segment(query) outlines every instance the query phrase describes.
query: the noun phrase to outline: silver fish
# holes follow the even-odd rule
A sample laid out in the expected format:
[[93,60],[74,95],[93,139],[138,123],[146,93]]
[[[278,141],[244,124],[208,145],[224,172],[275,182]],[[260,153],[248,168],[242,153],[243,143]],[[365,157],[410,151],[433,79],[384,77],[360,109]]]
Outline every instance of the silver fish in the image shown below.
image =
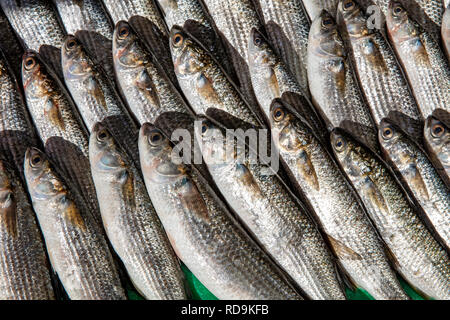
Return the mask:
[[51,283],[49,265],[45,254],[43,242],[36,222],[35,215],[30,204],[25,190],[22,185],[21,179],[7,161],[1,159],[0,164],[0,285],[0,300],[50,300],[55,299]]
[[90,213],[74,190],[69,190],[64,181],[55,170],[44,153],[34,148],[29,148],[26,154],[24,164],[24,169],[29,192],[44,236],[51,263],[70,298],[74,300],[114,300],[127,298],[121,285],[118,273],[106,241],[99,228],[94,222]]
[[111,53],[113,29],[110,22],[107,14],[103,8],[101,2],[97,0],[53,0],[55,4],[65,28],[66,32],[77,36],[86,47],[93,55],[98,62],[102,64],[110,77],[114,78],[114,73],[112,65],[112,57]]
[[23,161],[27,147],[38,145],[38,138],[24,103],[22,93],[19,88],[18,84],[15,77],[2,53],[0,51],[0,150],[6,159],[14,163],[23,178]]
[[300,287],[309,298],[321,300],[345,300],[345,295],[339,282],[333,258],[317,228],[307,215],[305,210],[280,181],[277,176],[265,174],[264,167],[261,163],[247,159],[241,159],[234,150],[225,146],[225,135],[220,129],[205,119],[197,135],[202,153],[214,182],[231,207],[247,228],[272,257]]
[[65,32],[59,23],[56,11],[50,1],[32,0],[1,0],[0,5],[15,31],[27,49],[30,49],[40,53],[59,76],[62,77],[60,50],[64,37]]
[[325,10],[334,17],[336,14],[337,5],[339,1],[340,0],[302,0],[304,6],[309,16],[311,21],[313,21],[321,14],[322,10]]
[[298,82],[308,96],[309,95],[307,72],[307,48],[310,25],[307,15],[303,7],[301,0],[284,1],[274,0],[258,0],[257,2],[261,10],[263,21],[270,41],[273,46],[284,62],[295,76]]
[[361,139],[372,148],[378,150],[376,129],[368,107],[364,102],[350,66],[349,59],[342,39],[338,32],[336,23],[328,13],[323,11],[312,24],[309,37],[308,52],[308,71],[309,85],[313,102],[325,121],[329,130],[338,127],[345,129]]
[[118,147],[109,132],[100,124],[96,124],[91,135],[89,149],[91,166],[106,232],[113,247],[123,262],[132,281],[138,290],[145,298],[154,300],[171,299],[186,299],[186,294],[184,290],[183,277],[179,263],[171,247],[163,228],[149,199],[141,173],[136,168],[129,160],[127,155]]
[[369,18],[365,14],[362,8],[355,0],[341,0],[338,5],[338,23],[342,30],[342,34],[350,48],[353,64],[363,92],[376,124],[379,128],[382,119],[389,118],[416,139],[421,140],[423,136],[423,131],[420,112],[399,64],[392,49],[380,31],[368,27]]
[[20,73],[21,67],[22,57],[24,50],[22,45],[19,39],[16,35],[14,30],[8,20],[6,16],[2,10],[0,10],[0,29],[3,31],[0,35],[0,49],[3,53],[11,67],[12,71],[16,78],[20,79]]
[[445,12],[442,25],[441,34],[445,50],[446,50],[447,58],[450,63],[450,6],[448,6]]
[[195,170],[189,171],[187,166],[175,164],[171,159],[172,147],[160,131],[150,124],[144,124],[141,128],[139,142],[141,165],[147,190],[159,217],[178,256],[200,281],[219,299],[297,299],[301,298],[286,281],[277,268],[263,251],[254,243],[237,223],[203,178]]
[[450,192],[427,156],[416,143],[392,123],[386,119],[382,121],[379,133],[379,138],[381,147],[386,158],[389,162],[400,174],[404,183],[424,212],[434,228],[447,246],[450,248]]
[[396,277],[395,272],[391,269],[382,244],[379,239],[376,232],[359,200],[326,147],[308,125],[301,118],[297,118],[291,107],[281,100],[274,100],[271,110],[272,118],[272,135],[277,142],[276,146],[280,154],[281,161],[291,177],[299,191],[312,210],[329,241],[341,267],[348,276],[352,284],[358,288],[363,288],[376,299],[402,300],[409,299],[402,289]]
[[412,90],[424,119],[428,118],[435,110],[440,109],[450,112],[450,68],[448,62],[441,49],[438,42],[433,39],[427,32],[422,32],[415,23],[409,16],[408,12],[397,2],[394,1],[390,3],[387,15],[387,24],[388,34],[405,72]]
[[68,36],[62,48],[62,59],[65,82],[90,133],[95,123],[100,122],[106,125],[123,149],[127,151],[139,168],[139,161],[137,144],[138,134],[138,129],[134,121],[131,117],[115,89],[113,84],[99,66],[95,65],[79,41],[74,36]]
[[389,249],[395,266],[399,273],[416,289],[429,297],[448,300],[450,296],[450,261],[447,253],[434,238],[419,218],[413,207],[409,202],[405,193],[388,168],[378,157],[378,156],[341,130],[337,129],[331,133],[331,143],[336,157],[357,191],[378,231]]
[[429,153],[437,168],[439,168],[441,175],[446,182],[447,186],[450,186],[450,134],[449,127],[442,121],[436,117],[432,116],[427,119],[425,126],[424,132],[425,140],[425,144]]

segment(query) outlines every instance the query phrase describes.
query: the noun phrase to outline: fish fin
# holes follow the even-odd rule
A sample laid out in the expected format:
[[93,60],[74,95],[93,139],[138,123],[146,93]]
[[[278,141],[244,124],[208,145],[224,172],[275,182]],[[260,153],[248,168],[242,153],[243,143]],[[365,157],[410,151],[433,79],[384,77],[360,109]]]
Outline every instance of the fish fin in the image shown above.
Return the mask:
[[331,246],[339,259],[352,260],[362,260],[362,258],[359,254],[349,247],[345,245],[345,244],[329,235],[327,235],[328,238],[331,245]]
[[362,189],[369,201],[379,208],[385,212],[389,212],[389,210],[386,202],[384,197],[379,189],[371,178],[367,176],[365,181],[362,185]]
[[65,124],[61,114],[60,111],[58,104],[53,100],[50,100],[47,102],[51,104],[49,109],[48,110],[44,110],[44,114],[50,121],[52,123],[57,126],[63,130],[65,130]]
[[86,226],[83,218],[79,210],[73,201],[72,202],[71,199],[69,204],[66,208],[64,212],[64,216],[66,220],[70,222],[71,224],[84,231],[86,230]]
[[206,112],[206,116],[211,119],[214,120],[223,125],[223,127],[233,129],[237,129],[239,128],[244,130],[244,131],[251,128],[255,128],[255,126],[243,120],[232,115],[225,111],[219,109],[213,108],[209,108]]
[[180,197],[183,209],[187,212],[192,213],[201,219],[209,222],[210,218],[207,206],[199,191],[192,181],[186,178],[182,178],[185,180],[182,183],[182,185],[178,191],[181,195]]
[[124,198],[127,203],[128,206],[133,213],[136,209],[135,189],[134,182],[134,177],[133,173],[127,170],[125,170],[122,174],[121,181],[122,179],[122,191]]
[[400,264],[398,260],[395,256],[390,248],[386,245],[384,246],[385,248],[386,254],[388,258],[389,261],[391,261],[396,271],[400,269]]
[[351,289],[349,290],[356,291],[359,287],[353,279],[348,273],[343,266],[341,262],[337,261],[336,262],[336,267],[338,276],[341,281],[341,282],[347,287]]
[[408,166],[408,168],[404,170],[402,170],[402,174],[408,177],[408,179],[412,185],[415,192],[419,193],[421,197],[427,200],[429,200],[429,195],[423,178],[415,162],[412,166]]
[[304,150],[302,150],[300,155],[297,160],[297,167],[306,181],[309,185],[312,188],[317,191],[320,190],[320,187],[318,179],[315,168],[308,153]]
[[4,226],[9,234],[14,238],[17,236],[17,204],[13,194],[12,190],[7,189],[0,192],[1,201],[0,204],[0,225]]
[[206,100],[210,103],[221,105],[222,103],[216,90],[214,87],[212,82],[210,78],[205,75],[204,73],[200,73],[196,80],[196,86],[200,95]]
[[148,70],[143,70],[138,76],[135,83],[137,88],[142,91],[145,95],[151,102],[151,104],[157,107],[159,107],[160,106],[160,102],[155,85],[151,78],[150,74],[146,71]]

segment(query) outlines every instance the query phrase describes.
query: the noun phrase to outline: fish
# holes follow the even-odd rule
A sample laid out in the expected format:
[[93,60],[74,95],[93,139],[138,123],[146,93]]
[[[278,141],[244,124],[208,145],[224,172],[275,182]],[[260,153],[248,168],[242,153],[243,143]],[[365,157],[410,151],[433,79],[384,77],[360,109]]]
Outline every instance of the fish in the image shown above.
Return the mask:
[[176,77],[173,71],[173,67],[170,55],[169,44],[169,31],[157,5],[155,0],[103,0],[104,5],[112,19],[115,26],[120,21],[128,21],[148,47],[152,49],[157,59],[161,64],[171,80],[176,84]]
[[45,254],[44,247],[35,216],[18,172],[9,161],[0,158],[0,284],[0,300],[55,300],[50,276],[49,263]]
[[197,130],[197,136],[203,156],[213,180],[228,203],[250,233],[254,235],[263,248],[296,283],[309,298],[316,300],[345,300],[345,295],[336,270],[333,257],[319,231],[297,199],[293,197],[276,175],[267,175],[266,171],[268,168],[257,160],[253,161],[249,156],[242,158],[235,151],[227,138],[225,145],[225,135],[221,129],[207,120],[200,121],[201,130]]
[[439,171],[442,177],[448,186],[450,186],[450,134],[449,127],[442,121],[438,118],[434,116],[430,116],[425,123],[424,133],[425,141],[425,145],[436,167],[440,169]]
[[89,157],[105,228],[109,240],[124,264],[133,283],[138,290],[146,299],[157,300],[163,300],[186,299],[183,275],[178,261],[150,200],[141,174],[123,150],[117,145],[112,136],[105,127],[98,123],[94,127],[89,144]]
[[20,76],[22,57],[24,50],[22,45],[14,30],[8,20],[6,16],[2,10],[0,10],[0,28],[2,32],[0,36],[0,49],[3,53],[11,67],[10,68],[16,78],[20,79]]
[[9,64],[2,52],[0,52],[0,152],[5,158],[14,164],[20,175],[23,179],[23,161],[27,148],[33,146],[38,146],[39,142],[38,138],[24,102],[22,93],[14,73],[9,66]]
[[70,189],[60,173],[43,152],[35,148],[29,148],[26,153],[24,164],[25,177],[34,208],[44,237],[51,264],[62,283],[71,300],[123,300],[127,298],[121,285],[120,278],[107,243],[99,227],[94,221],[92,215],[75,189]]
[[[268,38],[275,50],[296,78],[298,83],[303,89],[306,95],[309,95],[307,72],[307,48],[310,25],[307,14],[304,9],[301,0],[286,1],[272,0],[259,0],[258,3],[261,11],[265,29],[267,32]],[[248,44],[251,45],[251,39]]]
[[353,287],[364,289],[376,299],[391,300],[407,300],[408,297],[400,285],[385,253],[384,247],[357,196],[341,171],[327,147],[302,117],[295,114],[292,107],[280,99],[275,99],[271,107],[272,121],[272,136],[276,142],[276,147],[280,155],[281,162],[286,169],[294,184],[307,203],[329,242],[340,267]]
[[402,65],[423,118],[425,120],[437,110],[450,111],[450,68],[448,62],[441,49],[438,42],[431,37],[429,33],[421,31],[405,9],[400,3],[393,1],[390,4],[387,16],[387,28],[389,37],[393,46]]
[[252,108],[258,111],[258,105],[256,97],[252,87],[248,64],[248,42],[250,33],[253,27],[263,31],[263,25],[259,18],[256,8],[252,0],[202,0],[215,23],[215,25],[225,45],[227,52],[230,57],[239,81],[239,87]]
[[257,30],[253,29],[250,36],[249,47],[249,67],[253,87],[258,99],[259,104],[263,110],[267,123],[271,123],[270,105],[275,98],[290,97],[290,101],[297,109],[300,114],[302,114],[321,136],[327,135],[327,129],[321,118],[317,114],[314,107],[309,101],[308,88],[301,87],[293,75],[275,52],[261,33]]
[[267,299],[282,300],[297,300],[302,298],[268,256],[255,243],[235,220],[203,177],[192,167],[172,162],[173,148],[167,138],[151,124],[147,123],[142,126],[140,131],[139,144],[142,171],[149,196],[164,227],[171,243],[177,255],[207,289],[220,299],[228,299],[263,300]]
[[445,11],[442,25],[441,34],[444,46],[448,61],[450,62],[450,4]]
[[142,124],[148,122],[155,124],[160,116],[167,113],[178,113],[192,115],[192,111],[153,54],[147,50],[129,24],[124,21],[120,21],[116,26],[114,34],[113,47],[114,65],[118,83],[126,99],[130,109],[135,118]]
[[110,78],[114,78],[114,72],[112,64],[112,57],[111,53],[113,30],[110,20],[100,1],[96,0],[54,0],[55,5],[67,33],[76,35],[88,50],[90,51],[97,62],[102,65]]
[[57,77],[45,64],[39,54],[33,51],[27,51],[23,58],[22,75],[22,81],[28,110],[43,146],[47,155],[65,174],[73,185],[82,195],[86,202],[86,205],[93,214],[97,223],[101,226],[101,217],[89,164],[89,153],[88,148],[89,140],[87,130],[74,104],[66,90]]
[[379,150],[377,139],[377,131],[368,107],[363,99],[354,77],[347,51],[338,30],[337,24],[327,11],[323,11],[312,23],[308,43],[308,73],[309,85],[312,97],[312,101],[324,120],[329,131],[337,127],[345,129],[361,139],[369,146],[375,150]]
[[241,124],[246,126],[259,127],[264,126],[264,122],[263,117],[260,113],[256,113],[239,91],[220,65],[207,50],[203,48],[199,42],[179,27],[176,26],[171,28],[170,44],[175,72],[183,92],[194,112],[198,115],[205,115],[223,123],[229,127],[234,128]]
[[49,64],[54,71],[62,78],[62,74],[60,53],[60,49],[64,39],[65,31],[59,22],[57,13],[51,1],[29,0],[5,0],[0,2],[0,6],[26,49],[30,49],[40,53]]
[[131,157],[139,168],[139,160],[137,143],[138,137],[138,129],[136,124],[129,113],[115,88],[114,84],[108,78],[100,66],[95,65],[81,43],[73,36],[68,36],[65,41],[62,50],[62,59],[65,83],[80,113],[89,132],[91,132],[94,125],[98,122],[102,122],[110,131],[121,146]]
[[302,2],[308,14],[311,21],[314,21],[321,14],[322,10],[326,10],[326,11],[335,18],[337,7],[339,0],[302,0]]
[[450,221],[449,217],[450,199],[450,194],[448,189],[436,170],[428,157],[421,147],[399,128],[385,118],[382,123],[379,133],[380,144],[385,158],[400,175],[406,186],[423,211],[435,230],[448,248],[450,248]]
[[214,22],[204,6],[200,0],[158,0],[158,4],[162,10],[164,18],[169,29],[169,30],[174,26],[180,26],[190,34],[192,34],[221,64],[226,71],[228,75],[234,79],[236,76],[233,66],[228,56],[224,45],[214,26]]
[[433,236],[419,217],[415,209],[409,201],[407,195],[387,165],[372,151],[340,129],[335,129],[331,134],[330,140],[336,158],[357,191],[378,231],[389,250],[393,262],[397,270],[404,279],[425,296],[440,300],[448,300],[450,293],[450,260],[446,251]]
[[392,120],[410,135],[419,141],[423,139],[423,126],[420,112],[399,64],[391,47],[388,42],[379,30],[368,27],[369,18],[357,1],[349,0],[341,0],[338,5],[337,19],[342,35],[350,50],[352,61],[359,83],[378,129],[382,120],[387,117]]

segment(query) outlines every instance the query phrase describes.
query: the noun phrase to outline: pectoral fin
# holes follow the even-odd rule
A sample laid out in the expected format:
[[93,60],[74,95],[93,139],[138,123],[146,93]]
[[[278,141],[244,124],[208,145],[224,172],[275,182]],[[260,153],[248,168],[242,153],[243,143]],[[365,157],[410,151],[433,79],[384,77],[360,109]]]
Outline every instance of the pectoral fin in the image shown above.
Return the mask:
[[320,188],[319,183],[317,176],[316,171],[310,157],[306,151],[302,150],[298,159],[297,160],[297,167],[300,173],[311,188],[315,189],[317,192]]
[[3,225],[8,233],[14,238],[17,236],[17,213],[16,211],[17,207],[16,202],[13,196],[12,192],[4,191],[1,195],[2,199],[0,209],[0,225]]

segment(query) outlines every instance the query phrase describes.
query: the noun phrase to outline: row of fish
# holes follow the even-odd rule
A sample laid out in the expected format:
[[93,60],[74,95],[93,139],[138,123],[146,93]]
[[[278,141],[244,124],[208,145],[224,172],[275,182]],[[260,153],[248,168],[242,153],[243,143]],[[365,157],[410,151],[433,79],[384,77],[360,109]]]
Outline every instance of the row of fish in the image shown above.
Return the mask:
[[[138,292],[147,299],[185,299],[189,297],[179,260],[219,299],[346,299],[345,287],[365,290],[375,299],[407,299],[396,272],[426,298],[450,299],[450,237],[449,148],[450,74],[448,50],[450,20],[443,1],[390,1],[164,0],[78,1],[0,0],[3,29],[0,63],[0,195],[0,299],[54,299],[59,280],[70,299],[127,299],[124,287],[129,278]],[[262,159],[241,158],[236,150],[224,148],[225,129],[265,129],[270,135],[264,142],[278,152],[282,167],[277,172]],[[174,157],[178,146],[171,136],[179,128],[186,129],[201,152],[203,165],[180,164]],[[370,23],[378,19],[385,21],[378,30]],[[244,146],[244,155],[252,151],[251,142]],[[22,47],[26,49],[20,62],[17,58]]]

